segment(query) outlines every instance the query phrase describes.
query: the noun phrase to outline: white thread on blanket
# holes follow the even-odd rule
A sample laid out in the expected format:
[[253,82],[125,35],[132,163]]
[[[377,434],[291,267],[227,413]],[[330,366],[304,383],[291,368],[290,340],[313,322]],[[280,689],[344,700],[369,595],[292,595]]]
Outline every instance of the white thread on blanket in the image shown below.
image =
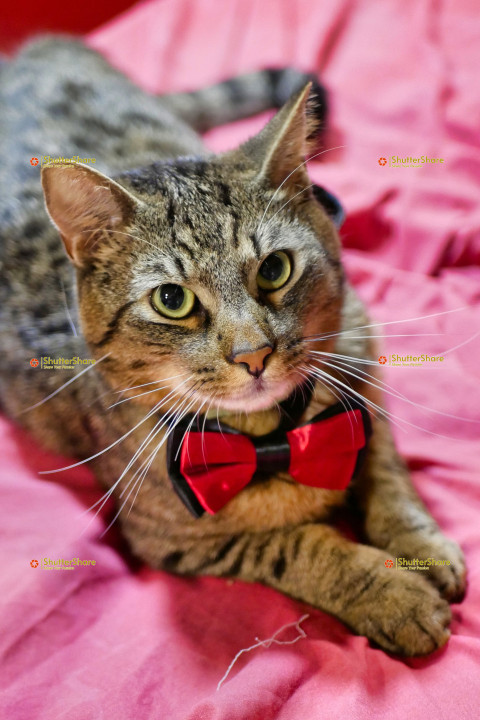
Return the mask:
[[[259,647],[264,647],[269,648],[272,644],[283,645],[290,645],[294,644],[299,640],[308,637],[300,624],[310,617],[309,614],[305,614],[298,620],[292,623],[287,624],[278,629],[270,639],[261,640],[256,637],[256,643],[250,647],[240,650],[236,655],[230,664],[226,672],[216,687],[218,692],[221,686],[228,676],[234,665],[241,655]],[[299,634],[291,640],[282,641],[277,639],[277,636],[285,630],[291,628],[296,628]]]

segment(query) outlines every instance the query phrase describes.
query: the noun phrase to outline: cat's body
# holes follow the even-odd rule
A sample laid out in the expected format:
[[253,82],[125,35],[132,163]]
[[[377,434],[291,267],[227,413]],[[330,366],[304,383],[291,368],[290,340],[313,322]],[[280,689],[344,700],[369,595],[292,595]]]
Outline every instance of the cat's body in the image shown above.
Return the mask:
[[[348,356],[351,376],[323,367],[330,377],[348,379],[355,391],[379,405],[380,393],[362,379],[362,361],[372,353],[365,312],[343,276],[337,235],[331,221],[306,188],[309,183],[302,162],[310,129],[304,112],[308,91],[295,95],[262,134],[231,154],[213,157],[180,115],[200,129],[280,102],[293,75],[261,72],[216,91],[158,98],[144,94],[84,46],[66,41],[42,40],[0,70],[0,217],[0,400],[4,409],[51,449],[82,458],[97,455],[90,461],[102,484],[113,488],[119,507],[128,498],[119,519],[136,555],[153,565],[182,573],[208,573],[262,581],[334,614],[387,649],[408,654],[427,653],[448,639],[449,608],[434,585],[450,600],[462,594],[466,575],[460,550],[444,538],[414,493],[404,466],[396,454],[386,420],[373,419],[373,434],[363,472],[353,480],[348,493],[299,485],[286,472],[256,479],[216,514],[193,518],[174,492],[166,472],[165,443],[151,456],[169,425],[160,413],[204,412],[250,435],[264,435],[279,424],[278,404],[303,382],[309,367],[323,366],[312,349]],[[366,545],[349,542],[323,521],[350,497],[363,512]],[[155,314],[153,290],[172,286],[190,288],[197,297],[191,313],[179,319]],[[265,293],[254,283],[265,259],[286,250],[292,260],[285,286]],[[98,363],[61,389],[73,374],[30,367],[31,358],[95,358]],[[384,567],[385,560],[394,556],[447,559],[452,565],[431,568],[430,579]],[[42,181],[53,226],[45,210],[39,170],[28,161],[42,156],[95,158],[94,168],[117,182],[79,166],[44,168]],[[339,384],[315,384],[314,395],[299,422],[305,422],[338,400]],[[259,348],[269,348],[262,376],[251,377],[249,361],[235,360]],[[149,436],[152,440],[129,467],[131,459]],[[337,332],[356,327],[355,340]],[[143,470],[150,455],[152,463],[141,483]]]

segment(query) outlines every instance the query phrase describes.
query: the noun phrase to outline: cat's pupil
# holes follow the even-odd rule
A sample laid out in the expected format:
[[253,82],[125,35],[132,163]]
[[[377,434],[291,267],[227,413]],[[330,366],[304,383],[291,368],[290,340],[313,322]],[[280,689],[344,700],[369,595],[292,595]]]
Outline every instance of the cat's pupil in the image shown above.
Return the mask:
[[277,253],[273,253],[273,254],[266,258],[262,264],[259,271],[261,275],[265,280],[270,281],[274,281],[278,280],[281,276],[283,271],[284,266],[283,262],[281,258]]
[[168,309],[174,311],[179,309],[185,301],[185,294],[183,289],[180,285],[172,284],[167,284],[162,286],[160,294],[161,300],[164,306]]

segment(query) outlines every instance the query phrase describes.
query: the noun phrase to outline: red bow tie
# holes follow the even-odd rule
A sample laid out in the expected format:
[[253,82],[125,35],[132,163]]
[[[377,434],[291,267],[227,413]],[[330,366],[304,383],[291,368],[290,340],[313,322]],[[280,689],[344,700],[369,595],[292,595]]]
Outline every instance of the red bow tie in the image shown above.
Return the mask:
[[184,422],[170,433],[167,454],[168,470],[174,489],[193,515],[199,518],[205,511],[214,515],[250,482],[255,473],[270,475],[280,471],[287,471],[296,482],[308,486],[334,490],[344,490],[358,469],[363,457],[371,430],[370,418],[363,402],[345,397],[341,402],[327,409],[313,418],[309,423],[287,431],[280,429],[259,438],[241,434],[229,427],[217,422],[198,420],[196,430],[191,432],[189,422]]

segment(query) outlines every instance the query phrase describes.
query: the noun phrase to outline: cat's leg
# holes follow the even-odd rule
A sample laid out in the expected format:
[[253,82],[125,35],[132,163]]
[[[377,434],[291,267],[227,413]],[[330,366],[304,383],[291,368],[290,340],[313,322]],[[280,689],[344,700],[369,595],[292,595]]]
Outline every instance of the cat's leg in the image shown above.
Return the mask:
[[165,556],[162,564],[165,569],[179,573],[230,576],[249,581],[259,581],[334,615],[360,634],[365,635],[388,651],[406,655],[421,655],[429,653],[445,644],[449,636],[450,609],[447,603],[433,586],[418,573],[397,570],[384,566],[389,555],[378,549],[349,541],[327,524],[308,524],[301,526],[248,534],[244,533],[228,536],[206,537],[182,551],[177,549]]
[[412,484],[405,464],[396,451],[388,423],[384,420],[374,420],[373,431],[364,472],[354,486],[354,491],[364,515],[364,530],[369,543],[384,550],[392,557],[418,558],[424,560],[431,558],[449,561],[450,565],[432,565],[428,570],[416,571],[429,578],[437,587],[442,595],[450,601],[461,600],[466,586],[466,571],[462,551],[456,543],[446,538],[419,498]]

